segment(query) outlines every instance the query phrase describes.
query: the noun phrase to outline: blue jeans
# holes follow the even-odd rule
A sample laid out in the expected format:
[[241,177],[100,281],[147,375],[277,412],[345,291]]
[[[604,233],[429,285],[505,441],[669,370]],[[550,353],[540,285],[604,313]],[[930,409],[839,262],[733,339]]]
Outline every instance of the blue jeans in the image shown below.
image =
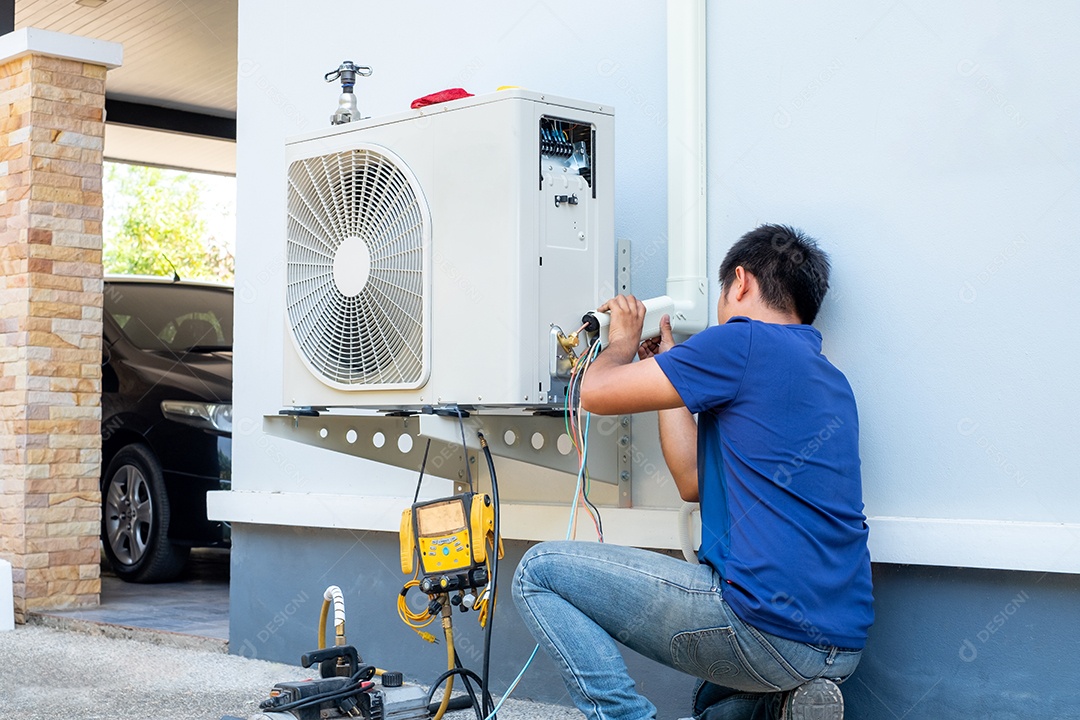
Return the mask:
[[526,625],[557,666],[575,704],[588,718],[598,720],[639,720],[656,718],[656,707],[636,691],[615,640],[644,656],[709,682],[699,690],[695,713],[708,720],[767,717],[779,691],[788,690],[819,676],[842,680],[854,671],[862,652],[804,644],[762,632],[742,622],[723,599],[721,578],[709,565],[694,565],[662,554],[630,547],[583,542],[545,542],[531,548],[524,556],[513,578],[513,596]]

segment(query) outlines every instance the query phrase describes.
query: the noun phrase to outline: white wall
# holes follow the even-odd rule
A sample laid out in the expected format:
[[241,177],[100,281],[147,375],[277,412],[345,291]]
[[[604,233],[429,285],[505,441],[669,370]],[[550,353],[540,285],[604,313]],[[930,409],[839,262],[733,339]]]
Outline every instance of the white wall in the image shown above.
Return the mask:
[[[1072,3],[849,2],[831,4],[709,2],[709,270],[716,299],[715,267],[737,235],[763,222],[789,222],[819,237],[834,259],[834,285],[819,321],[829,357],[848,374],[860,403],[867,514],[902,519],[872,521],[873,552],[879,560],[1080,571],[1080,472],[1072,455],[1078,438],[1080,319],[1075,288],[1080,284],[1080,141],[1074,127],[1080,108],[1073,29],[1080,26],[1080,7]],[[338,92],[321,78],[344,58],[372,66],[376,74],[358,83],[361,110],[374,116],[399,111],[418,95],[458,85],[478,94],[511,84],[616,106],[616,233],[634,241],[634,293],[645,297],[663,293],[666,259],[665,15],[663,2],[348,3],[341,0],[242,2],[240,8],[235,488],[405,495],[414,475],[264,437],[259,418],[279,410],[281,379],[284,163],[284,138],[326,125]],[[651,477],[636,483],[637,501],[647,506],[673,503],[671,487]],[[649,429],[638,423],[636,437],[646,462],[660,459]],[[1024,522],[1028,524],[923,522],[929,518]]]
[[[338,86],[324,83],[322,76],[346,59],[374,67],[374,75],[357,82],[360,110],[367,116],[405,111],[414,98],[448,87],[461,86],[476,94],[492,92],[500,85],[515,85],[626,108],[617,119],[617,192],[621,235],[634,240],[636,291],[651,296],[665,292],[666,179],[664,5],[656,3],[592,3],[574,9],[527,3],[472,3],[467,10],[439,2],[365,4],[361,6],[323,0],[308,3],[278,2],[240,3],[238,150],[238,240],[234,490],[411,496],[416,474],[279,440],[261,433],[261,417],[281,409],[282,288],[284,283],[284,138],[325,126],[337,103]],[[644,422],[639,444],[644,483],[638,492],[638,504],[675,506],[678,498],[666,475],[657,477],[661,461],[653,423]],[[573,477],[529,469],[529,478],[556,485],[556,497],[572,498]],[[508,471],[507,484],[521,486],[521,467],[500,463]],[[637,18],[633,26],[616,30],[610,19],[617,14]],[[337,508],[320,498],[325,523]],[[439,493],[439,485],[425,481],[425,493]],[[614,497],[609,488],[600,486],[596,493]],[[355,18],[345,16],[353,6]]]
[[[860,400],[867,514],[1071,523],[1080,521],[1080,473],[1072,451],[1078,444],[1080,313],[1076,301],[1080,270],[1080,146],[1075,129],[1080,93],[1073,78],[1080,59],[1071,33],[1080,25],[1080,8],[1072,3],[849,3],[834,13],[803,5],[723,3],[711,15],[710,103],[711,226],[718,254],[726,238],[759,221],[780,218],[819,234],[834,255],[835,284],[820,323],[829,356],[847,372]],[[1074,529],[1047,553],[1064,554],[1078,537]]]

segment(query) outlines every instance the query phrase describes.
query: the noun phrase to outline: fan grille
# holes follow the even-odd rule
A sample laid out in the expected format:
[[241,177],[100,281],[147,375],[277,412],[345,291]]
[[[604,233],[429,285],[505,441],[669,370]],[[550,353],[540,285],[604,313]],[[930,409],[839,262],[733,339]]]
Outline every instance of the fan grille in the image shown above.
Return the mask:
[[360,390],[365,387],[416,388],[427,379],[425,268],[430,224],[427,209],[417,183],[402,161],[383,149],[363,148],[296,161],[288,169],[287,268],[286,304],[289,327],[300,354],[321,380],[333,386]]

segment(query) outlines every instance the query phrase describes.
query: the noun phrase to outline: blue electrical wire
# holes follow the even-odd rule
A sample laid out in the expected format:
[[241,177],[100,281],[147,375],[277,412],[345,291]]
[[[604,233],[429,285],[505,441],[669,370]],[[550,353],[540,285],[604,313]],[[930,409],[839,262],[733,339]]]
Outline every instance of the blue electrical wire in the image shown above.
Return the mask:
[[584,476],[587,465],[588,444],[587,440],[591,421],[591,413],[586,411],[586,419],[585,423],[582,459],[577,478],[574,496],[574,502],[569,523],[567,528],[566,539],[570,540],[576,521],[576,513],[578,506],[578,496],[580,495],[584,480]]
[[[507,698],[511,695],[531,664],[540,646],[536,643],[530,656],[517,676],[504,693],[490,714],[483,720],[492,720]],[[570,539],[575,520],[578,503],[577,498],[583,482],[588,450],[588,443],[584,442],[582,462],[578,475],[574,498],[574,504],[571,514],[571,519],[566,534],[566,540]],[[586,413],[585,436],[587,440],[591,417],[591,413]]]
[[[585,412],[585,423],[584,442],[581,451],[581,466],[578,471],[578,482],[573,492],[573,506],[570,511],[570,523],[566,529],[566,539],[569,540],[578,514],[578,497],[585,480],[585,468],[588,464],[589,458],[589,427],[592,422],[593,412]],[[534,647],[521,671],[500,698],[491,712],[484,720],[493,720],[500,709],[517,687],[540,649],[539,641]],[[464,446],[464,422],[461,418],[461,408],[458,407],[458,420],[461,425],[461,445]],[[590,355],[599,353],[599,343],[594,343],[589,350]],[[570,412],[570,393],[572,389],[572,382],[567,395],[567,412]]]
[[515,679],[514,679],[492,711],[484,720],[492,720],[500,709],[505,701],[512,693],[516,688],[525,673],[531,664],[539,648],[539,644],[536,643],[529,658]]
[[[585,440],[583,444],[581,466],[578,473],[574,496],[574,501],[570,519],[566,534],[566,539],[570,540],[575,521],[578,504],[577,499],[584,481],[584,476],[587,465],[588,441],[589,428],[591,423],[591,413],[586,411],[585,430],[583,436]],[[540,646],[536,644],[524,666],[509,686],[491,712],[484,720],[492,720],[505,702],[516,688],[533,661]]]

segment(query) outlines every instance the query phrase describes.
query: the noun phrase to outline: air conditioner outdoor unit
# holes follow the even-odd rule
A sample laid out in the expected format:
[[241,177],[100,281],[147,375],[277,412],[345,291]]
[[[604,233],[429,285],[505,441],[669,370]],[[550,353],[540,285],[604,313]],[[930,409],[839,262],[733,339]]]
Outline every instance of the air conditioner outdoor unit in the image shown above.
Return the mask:
[[355,407],[397,410],[452,404],[493,412],[552,408],[563,401],[566,367],[551,328],[553,323],[570,333],[580,325],[582,314],[614,294],[613,181],[613,109],[521,90],[510,90],[343,125],[291,139],[287,145],[287,182],[284,403],[292,407]]

